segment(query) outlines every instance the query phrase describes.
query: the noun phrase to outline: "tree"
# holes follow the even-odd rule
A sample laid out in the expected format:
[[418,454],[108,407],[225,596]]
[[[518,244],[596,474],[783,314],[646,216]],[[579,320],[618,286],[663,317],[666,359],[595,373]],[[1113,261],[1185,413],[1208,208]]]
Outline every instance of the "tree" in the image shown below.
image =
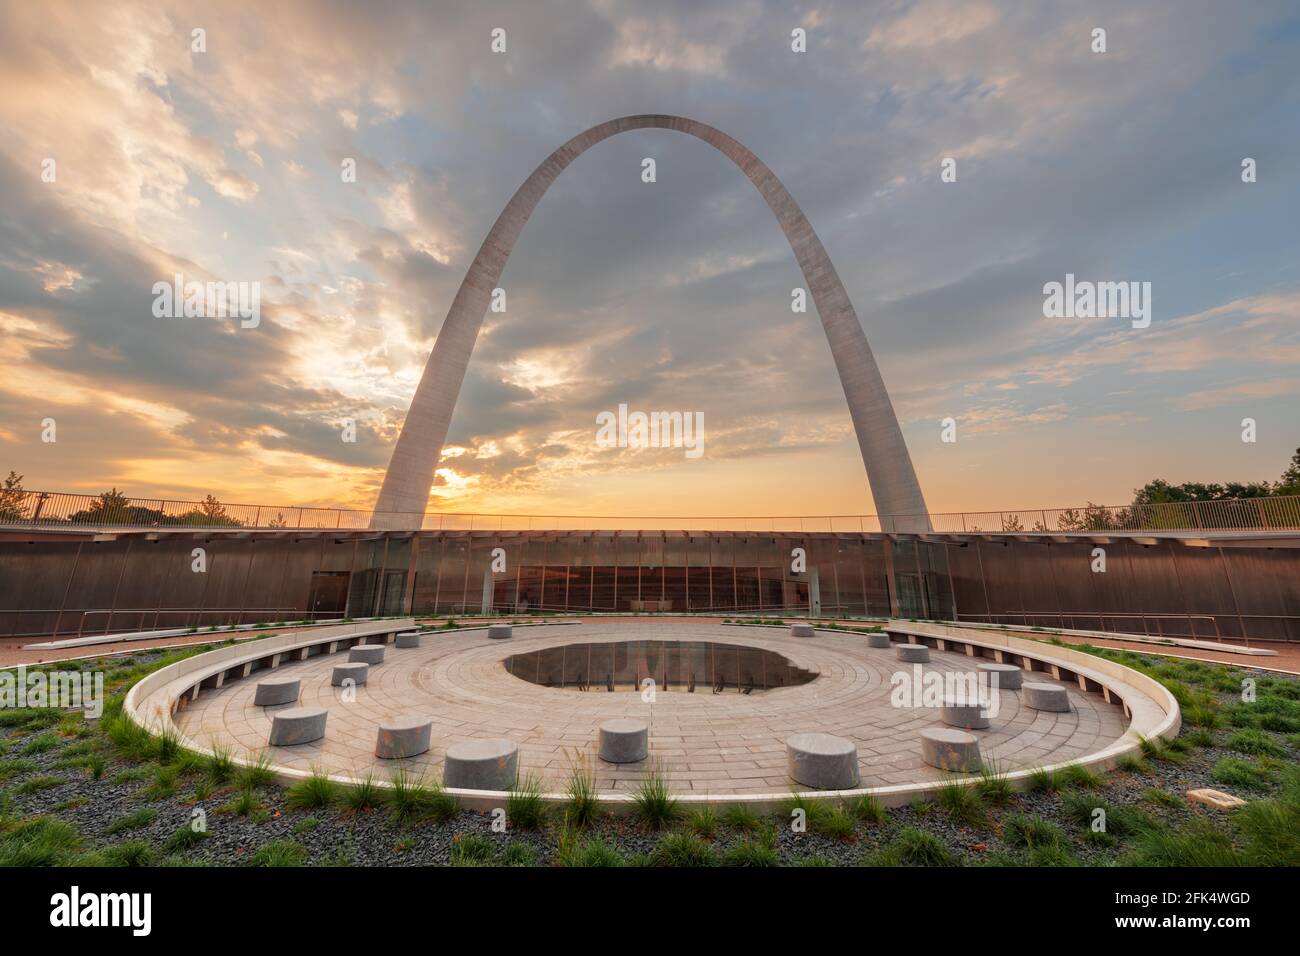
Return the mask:
[[209,527],[225,527],[242,526],[241,522],[228,515],[224,505],[212,495],[208,494],[198,506],[181,516],[180,523],[186,525]]
[[157,526],[163,523],[162,511],[133,504],[130,499],[114,487],[100,495],[98,499],[90,507],[74,513],[68,519],[71,523],[80,524]]
[[28,518],[27,493],[22,485],[23,477],[12,470],[0,486],[0,522],[18,522]]
[[1278,495],[1300,495],[1300,448],[1298,448],[1292,458],[1289,466],[1283,473],[1274,488],[1274,493]]

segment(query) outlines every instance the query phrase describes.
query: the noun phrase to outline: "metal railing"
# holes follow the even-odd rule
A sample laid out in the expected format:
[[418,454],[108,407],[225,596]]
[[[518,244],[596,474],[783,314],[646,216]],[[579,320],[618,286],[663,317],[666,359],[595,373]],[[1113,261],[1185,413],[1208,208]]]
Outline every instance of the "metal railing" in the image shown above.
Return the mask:
[[[205,621],[213,621],[212,627],[303,622],[343,618],[343,611],[308,611],[292,607],[268,608],[154,608],[143,609],[102,608],[88,609],[0,609],[0,619],[11,618],[13,623],[3,637],[49,636],[55,638],[93,636],[125,632],[202,628]],[[25,631],[22,624],[24,617],[35,622]]]
[[[1042,621],[1054,621],[1061,630],[1078,630],[1077,621],[1098,621],[1101,627],[1081,629],[1112,633],[1121,640],[1125,635],[1138,635],[1150,637],[1204,639],[1196,630],[1196,621],[1208,622],[1215,641],[1224,642],[1217,618],[1213,615],[1182,612],[1120,612],[1098,611],[1020,611],[999,614],[957,613],[957,619],[991,623],[1018,621],[1025,627],[1043,626]],[[1165,621],[1186,621],[1189,631],[1165,633]],[[1108,622],[1138,622],[1142,630],[1106,627]],[[1242,639],[1249,647],[1249,638],[1243,635]],[[1154,635],[1150,627],[1153,623],[1155,628]]]
[[[523,531],[631,531],[636,530],[777,532],[871,532],[908,527],[918,516],[837,515],[711,516],[620,515],[537,515],[469,513],[378,513],[368,510],[224,503],[210,497],[204,501],[134,498],[116,494],[92,495],[36,491],[0,492],[0,527],[40,528],[138,528],[364,530],[373,526],[406,530]],[[1193,502],[976,512],[933,513],[928,516],[933,531],[949,533],[1021,533],[1187,531],[1300,531],[1300,496],[1273,496]]]

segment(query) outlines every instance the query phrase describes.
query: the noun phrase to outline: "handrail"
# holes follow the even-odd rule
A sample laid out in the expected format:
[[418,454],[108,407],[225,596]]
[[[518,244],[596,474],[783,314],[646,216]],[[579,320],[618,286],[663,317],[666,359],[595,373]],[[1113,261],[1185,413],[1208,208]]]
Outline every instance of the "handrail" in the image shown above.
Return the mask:
[[[778,515],[760,516],[582,515],[455,513],[379,513],[367,510],[252,504],[225,504],[212,499],[203,501],[133,498],[120,495],[91,495],[42,491],[0,492],[0,527],[30,528],[95,527],[190,528],[196,530],[250,529],[363,530],[378,526],[430,531],[624,531],[628,530],[877,533],[915,515]],[[1002,511],[930,513],[932,530],[943,533],[1038,533],[1128,531],[1300,531],[1300,495],[1187,502],[1113,506],[1094,505]]]
[[[1160,623],[1161,619],[1188,620],[1192,639],[1200,639],[1195,630],[1194,620],[1207,621],[1213,626],[1216,640],[1222,643],[1224,639],[1217,619],[1214,615],[1183,612],[1121,612],[1070,610],[1038,611],[1021,611],[995,614],[957,613],[958,619],[980,620],[989,618],[989,623],[995,623],[994,619],[1002,620],[1019,618],[1029,628],[1029,618],[1057,618],[1062,629],[1074,629],[1073,621],[1078,618],[1099,620],[1102,624],[1100,630],[1106,631],[1105,623],[1107,619],[1136,619],[1141,621],[1144,635],[1152,636],[1146,624],[1148,619],[1154,620],[1157,628],[1157,637],[1165,637]],[[1243,633],[1242,638],[1249,648],[1249,637]],[[1138,632],[1123,632],[1116,630],[1117,634]],[[1070,626],[1065,623],[1066,619],[1071,621]]]

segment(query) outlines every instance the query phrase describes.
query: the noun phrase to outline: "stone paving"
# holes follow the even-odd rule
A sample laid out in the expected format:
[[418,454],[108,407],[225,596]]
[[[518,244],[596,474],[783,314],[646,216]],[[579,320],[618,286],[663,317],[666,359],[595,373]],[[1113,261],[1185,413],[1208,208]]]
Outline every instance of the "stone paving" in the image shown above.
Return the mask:
[[[642,777],[644,764],[614,766],[598,760],[598,725],[611,717],[637,717],[649,722],[650,758],[663,766],[675,791],[714,794],[789,793],[793,785],[786,772],[786,739],[794,733],[818,731],[848,738],[857,743],[863,787],[939,780],[944,774],[921,763],[920,729],[941,725],[939,708],[891,706],[891,675],[914,668],[969,673],[974,661],[962,654],[934,651],[929,665],[899,663],[892,649],[870,649],[862,636],[820,630],[815,638],[793,638],[784,630],[687,620],[619,620],[518,628],[512,641],[489,640],[485,630],[426,634],[423,648],[399,650],[390,645],[384,663],[371,668],[368,683],[354,690],[355,701],[344,701],[344,689],[330,686],[331,670],[346,654],[324,655],[282,665],[275,675],[300,678],[303,692],[299,705],[329,709],[326,737],[312,744],[267,749],[273,708],[252,705],[258,675],[204,692],[175,716],[183,733],[201,743],[223,742],[244,756],[267,752],[273,764],[387,779],[398,763],[373,757],[379,722],[397,715],[422,715],[434,721],[430,751],[402,763],[439,781],[447,746],[469,738],[506,737],[518,743],[521,772],[536,771],[547,790],[561,790],[575,762],[591,768],[600,790],[631,790]],[[659,690],[650,703],[626,685],[614,692],[547,688],[513,677],[502,666],[506,656],[548,645],[649,639],[740,643],[773,650],[820,675],[808,684],[753,693]],[[1069,713],[1037,712],[1021,706],[1017,691],[1000,691],[1000,709],[990,729],[977,731],[985,760],[1004,772],[1073,759],[1107,747],[1128,727],[1121,707],[1069,686]]]

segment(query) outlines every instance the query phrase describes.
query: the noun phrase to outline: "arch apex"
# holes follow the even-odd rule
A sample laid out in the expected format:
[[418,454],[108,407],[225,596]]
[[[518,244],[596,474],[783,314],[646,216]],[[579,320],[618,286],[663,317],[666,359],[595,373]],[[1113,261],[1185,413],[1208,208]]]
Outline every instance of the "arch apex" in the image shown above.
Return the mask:
[[777,219],[798,261],[828,339],[852,420],[883,531],[929,531],[931,521],[890,399],[854,308],[824,247],[800,207],[772,171],[738,141],[705,123],[672,114],[635,114],[609,120],[583,131],[552,152],[524,181],[501,212],[470,265],[440,330],[395,446],[376,505],[372,528],[405,529],[420,527],[450,421],[488,303],[521,230],[551,184],[572,161],[594,145],[618,133],[647,128],[671,129],[701,139],[729,158],[755,186]]

